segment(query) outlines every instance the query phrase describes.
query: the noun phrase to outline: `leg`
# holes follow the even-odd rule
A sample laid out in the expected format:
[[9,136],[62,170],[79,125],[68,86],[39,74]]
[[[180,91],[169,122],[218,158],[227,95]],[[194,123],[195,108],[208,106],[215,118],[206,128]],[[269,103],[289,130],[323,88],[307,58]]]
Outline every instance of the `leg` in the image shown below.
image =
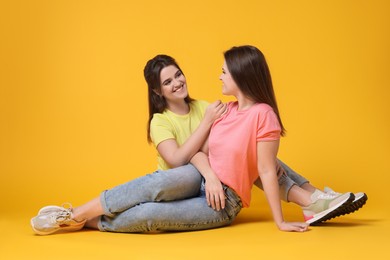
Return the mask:
[[[304,190],[309,192],[313,194],[317,190],[321,190],[309,183],[309,181],[294,171],[285,164],[282,161],[278,160],[280,164],[286,173],[289,178],[293,180],[296,184]],[[362,192],[354,193],[354,198],[353,202],[342,209],[339,210],[339,215],[343,215],[351,213],[359,209],[364,206],[368,198],[366,194]],[[336,197],[342,194],[334,191],[328,187],[325,187],[324,192],[332,196]],[[298,199],[294,194],[292,199],[296,200]]]
[[101,194],[100,198],[96,198],[78,207],[73,210],[74,219],[80,221],[86,219],[90,219],[104,214],[111,216],[116,213],[124,211],[138,204],[146,202],[168,201],[182,199],[198,195],[201,181],[201,176],[197,169],[190,164],[184,166],[164,171],[157,171],[153,173],[133,180],[105,191]]
[[[70,230],[77,230],[70,227],[77,226],[77,229],[81,229],[86,220],[90,220],[104,214],[112,216],[144,202],[180,200],[198,195],[201,183],[201,176],[197,169],[190,164],[165,171],[159,171],[136,179],[103,192],[100,197],[94,199],[81,206],[74,209],[55,206],[50,206],[42,208],[37,216],[32,219],[31,223],[35,232],[42,234],[50,234],[62,230],[66,227]],[[56,220],[52,223],[46,223],[52,219]]]
[[118,214],[114,217],[102,216],[98,224],[101,231],[120,232],[129,232],[170,231],[189,231],[215,228],[225,226],[231,224],[240,210],[241,206],[239,198],[230,190],[225,190],[227,201],[225,209],[218,211],[213,210],[207,203],[204,192],[198,196],[193,198],[183,200],[168,202],[149,202],[138,205]]
[[[300,186],[291,177],[290,179],[290,175],[297,178],[295,178],[301,185],[307,182],[307,180],[300,176],[290,169],[288,169],[289,175],[284,169],[284,168],[278,166],[277,172],[279,185],[279,190],[280,198],[284,201],[288,202],[290,201],[288,195],[291,188],[295,186]],[[263,187],[260,178],[257,178],[254,184],[261,189],[263,189]],[[303,193],[300,195],[306,195],[309,200],[310,198],[311,193]],[[303,189],[298,189],[301,190]]]
[[303,188],[303,186],[307,187],[307,188],[312,187],[314,188],[308,191],[310,191],[314,192],[316,188],[310,185],[308,180],[293,170],[288,166],[280,160],[278,158],[278,161],[280,165],[288,177],[293,181],[299,186]]
[[199,192],[201,183],[201,176],[197,169],[192,164],[187,165],[165,171],[158,171],[152,174],[147,175],[105,191],[101,194],[100,201],[105,215],[113,217],[116,214],[124,211],[141,203],[150,202],[170,201],[184,199],[197,196]]
[[[278,177],[280,196],[284,201],[296,203],[298,205],[302,208],[305,220],[309,225],[317,224],[335,217],[341,215],[342,209],[349,205],[353,201],[354,195],[350,193],[340,194],[336,196],[326,194],[314,188],[314,193],[312,190],[312,186],[308,183],[306,179],[292,171],[290,168],[286,167],[287,170],[278,168]],[[262,187],[260,179],[255,182],[255,186]]]

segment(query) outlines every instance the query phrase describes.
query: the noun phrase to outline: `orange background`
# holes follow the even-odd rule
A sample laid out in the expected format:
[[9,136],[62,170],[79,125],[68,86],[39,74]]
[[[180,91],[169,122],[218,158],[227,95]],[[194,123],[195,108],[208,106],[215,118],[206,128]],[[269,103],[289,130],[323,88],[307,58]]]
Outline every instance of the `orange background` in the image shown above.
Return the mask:
[[[350,216],[354,218],[388,220],[389,211],[386,205],[389,178],[390,82],[388,75],[390,36],[390,3],[384,0],[364,1],[310,1],[306,0],[290,1],[174,1],[38,1],[0,1],[1,40],[0,45],[0,173],[2,205],[0,209],[2,223],[17,241],[21,238],[13,230],[17,225],[19,232],[34,240],[27,222],[41,206],[70,202],[76,206],[96,196],[103,190],[156,170],[156,152],[146,141],[147,106],[146,85],[143,78],[143,68],[147,60],[160,53],[168,54],[176,58],[186,75],[191,97],[210,101],[231,99],[221,95],[221,84],[218,79],[223,61],[222,52],[234,45],[250,44],[258,47],[265,53],[270,66],[282,118],[287,129],[287,137],[282,140],[279,157],[321,188],[327,184],[338,191],[365,191],[369,197],[368,205],[359,212]],[[247,216],[270,215],[262,193],[255,190],[254,208]],[[296,208],[289,204],[284,204],[292,219],[301,220]],[[13,256],[18,244],[4,243],[11,250],[0,253]],[[268,218],[267,227],[277,232]],[[378,230],[389,230],[379,222]],[[254,239],[255,233],[242,233]],[[345,229],[337,229],[341,238]],[[21,222],[9,224],[15,218]],[[79,236],[90,236],[95,233],[86,233]],[[181,234],[190,239],[192,234]],[[274,240],[275,246],[282,241]]]

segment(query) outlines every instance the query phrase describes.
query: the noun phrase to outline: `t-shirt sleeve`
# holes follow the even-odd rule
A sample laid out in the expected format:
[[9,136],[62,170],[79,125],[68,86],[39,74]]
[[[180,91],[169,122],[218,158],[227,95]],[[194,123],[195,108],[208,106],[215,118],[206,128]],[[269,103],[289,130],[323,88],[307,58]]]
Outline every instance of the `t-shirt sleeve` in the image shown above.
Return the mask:
[[170,139],[176,139],[176,137],[173,132],[171,123],[166,119],[164,115],[160,114],[155,114],[152,119],[150,124],[150,131],[151,139],[156,148],[160,142]]
[[259,114],[258,122],[257,137],[257,141],[271,141],[280,139],[281,129],[278,119],[272,108],[271,108]]

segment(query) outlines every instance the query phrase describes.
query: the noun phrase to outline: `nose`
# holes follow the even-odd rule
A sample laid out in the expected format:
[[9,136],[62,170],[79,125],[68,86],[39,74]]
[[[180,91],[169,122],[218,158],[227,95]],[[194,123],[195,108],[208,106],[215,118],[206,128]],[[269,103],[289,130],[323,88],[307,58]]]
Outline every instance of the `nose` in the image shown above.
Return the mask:
[[174,86],[178,86],[180,83],[180,81],[176,79],[172,79],[174,80],[172,82]]
[[182,81],[181,81],[178,79],[174,79],[173,82],[172,81],[174,87],[178,87],[182,85]]

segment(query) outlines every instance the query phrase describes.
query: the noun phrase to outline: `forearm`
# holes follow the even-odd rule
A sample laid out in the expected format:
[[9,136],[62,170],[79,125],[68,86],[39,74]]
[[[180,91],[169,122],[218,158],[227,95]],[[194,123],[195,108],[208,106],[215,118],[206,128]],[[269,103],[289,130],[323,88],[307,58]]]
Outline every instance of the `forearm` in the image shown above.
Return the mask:
[[212,169],[209,162],[208,157],[204,152],[200,151],[194,155],[190,161],[198,170],[205,179],[207,183],[207,180],[213,180],[217,177],[213,170]]
[[181,166],[189,162],[192,158],[201,148],[208,136],[212,123],[207,121],[203,120],[198,127],[186,141],[171,154],[169,161],[172,167],[176,167]]
[[270,171],[266,172],[260,173],[260,177],[262,182],[264,191],[273,216],[273,218],[275,222],[278,226],[284,221],[281,204],[279,193],[279,188],[278,181],[276,173],[276,171]]
[[170,141],[164,142],[164,144],[160,144],[157,148],[160,154],[167,163],[172,167],[176,167],[181,166],[188,163],[191,159],[201,148],[207,139],[212,125],[215,120],[220,117],[225,110],[226,106],[225,104],[218,100],[207,107],[205,114],[202,120],[197,128],[193,131],[191,135],[184,143],[179,146],[176,140],[171,139]]
[[275,223],[280,227],[280,226],[284,220],[283,218],[280,198],[279,193],[279,188],[277,172],[277,161],[276,157],[279,144],[279,140],[264,142],[258,142],[257,146],[258,158],[258,172],[263,185],[263,188],[266,195],[267,200],[271,209]]
[[213,208],[213,209],[218,211],[225,208],[225,195],[222,184],[217,176],[211,168],[208,160],[208,156],[203,152],[198,152],[191,160],[191,162],[199,171],[205,180],[205,189],[207,204]]

